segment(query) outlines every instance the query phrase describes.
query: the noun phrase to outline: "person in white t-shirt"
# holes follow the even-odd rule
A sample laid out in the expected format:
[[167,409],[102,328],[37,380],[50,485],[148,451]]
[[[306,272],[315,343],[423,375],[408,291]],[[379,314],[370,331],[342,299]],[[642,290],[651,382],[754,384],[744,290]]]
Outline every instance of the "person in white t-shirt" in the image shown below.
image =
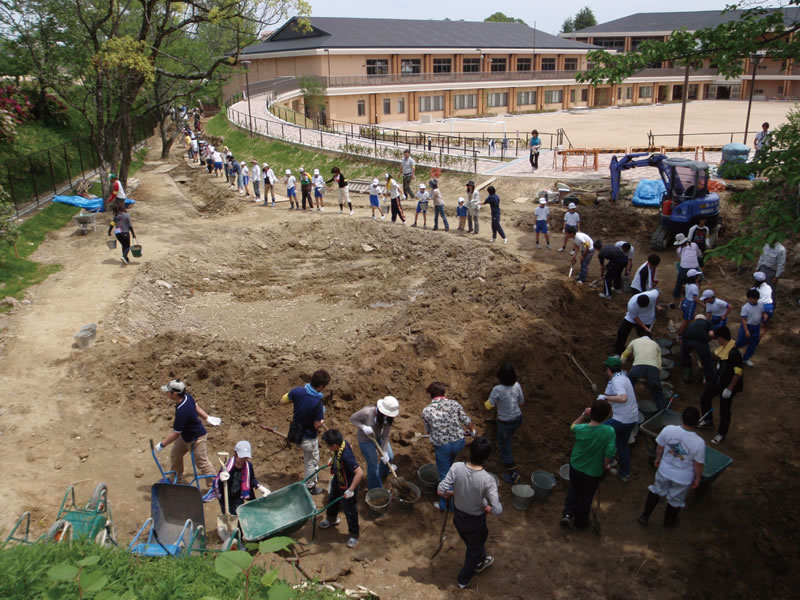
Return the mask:
[[254,193],[254,202],[260,202],[261,198],[261,170],[258,164],[258,160],[252,159],[251,161],[253,165],[251,172],[252,181]]
[[[573,242],[575,247],[580,250],[581,263],[580,264],[580,271],[577,280],[580,284],[584,283],[588,274],[588,270],[594,253],[594,241],[586,234],[582,232],[577,232],[574,236]],[[574,248],[571,253],[572,257],[571,264],[574,265],[577,259],[576,251]]]
[[623,481],[628,481],[630,474],[630,457],[629,440],[631,433],[638,422],[639,410],[633,386],[630,380],[622,370],[622,364],[619,356],[610,356],[603,362],[609,381],[603,394],[598,395],[597,400],[604,400],[610,403],[612,408],[612,417],[603,423],[609,425],[614,429],[616,436],[616,444],[619,466],[610,470],[612,474],[618,475]]
[[652,329],[658,309],[657,303],[659,295],[659,289],[655,289],[637,294],[628,301],[626,314],[618,329],[615,345],[615,354],[621,355],[626,346],[631,330],[635,327],[639,335],[643,335],[647,333],[652,333]]
[[536,238],[536,249],[540,248],[539,239],[540,233],[544,233],[545,238],[547,245],[547,249],[551,248],[548,230],[550,210],[547,206],[547,201],[543,198],[539,200],[539,204],[535,210],[536,220],[535,226]]
[[562,247],[559,251],[564,251],[570,238],[574,237],[576,233],[580,231],[580,215],[576,210],[577,206],[573,203],[568,204],[568,212],[564,214],[564,227],[563,231],[564,235],[564,239]]
[[704,467],[706,447],[704,441],[695,431],[700,418],[699,409],[691,406],[684,409],[682,416],[682,425],[667,425],[656,438],[657,447],[654,465],[657,469],[654,483],[648,487],[649,492],[644,510],[638,521],[647,526],[650,516],[661,498],[666,498],[668,504],[664,518],[664,527],[676,526],[679,510],[685,506],[689,488],[696,489],[701,483]]
[[712,325],[712,331],[727,325],[727,318],[732,309],[732,305],[726,301],[715,296],[715,292],[709,289],[704,291],[700,297],[700,301],[705,305],[706,315],[706,319],[710,320]]
[[326,188],[325,180],[321,175],[319,169],[314,169],[312,179],[311,179],[314,190],[314,195],[317,211],[322,213],[324,210],[324,195]]
[[378,179],[374,178],[370,184],[369,195],[372,214],[372,219],[376,220],[375,211],[377,209],[381,216],[381,220],[385,220],[385,216],[381,208],[381,200],[384,196],[381,190]]
[[415,194],[417,201],[415,220],[411,227],[416,227],[419,215],[422,214],[423,218],[423,228],[427,229],[427,217],[426,215],[430,199],[430,194],[426,191],[426,187],[424,183],[419,183],[419,191]]
[[277,178],[273,170],[265,161],[262,166],[262,170],[264,181],[264,206],[267,206],[269,201],[269,196],[271,196],[271,206],[274,207],[276,202],[275,193],[275,185],[277,181]]
[[241,184],[239,188],[239,195],[245,195],[250,196],[249,185],[250,179],[250,175],[246,160],[242,160],[241,165]]

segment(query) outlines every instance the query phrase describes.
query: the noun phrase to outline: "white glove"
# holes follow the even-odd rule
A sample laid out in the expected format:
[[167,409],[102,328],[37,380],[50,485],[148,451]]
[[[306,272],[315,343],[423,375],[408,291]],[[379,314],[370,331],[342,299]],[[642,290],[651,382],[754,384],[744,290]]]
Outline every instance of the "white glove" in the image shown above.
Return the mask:
[[343,494],[345,499],[349,499],[353,497],[354,496],[354,492],[353,491],[348,489]]
[[207,423],[212,426],[220,426],[222,422],[221,418],[214,416],[209,416],[206,420]]
[[392,472],[396,474],[397,466],[393,464],[389,464],[389,468],[393,471]]
[[384,464],[388,465],[390,462],[390,457],[389,455],[384,453],[381,458],[381,462]]
[[362,433],[368,437],[372,437],[374,434],[374,430],[368,425],[363,425],[361,428]]
[[164,449],[164,447],[161,442],[160,442],[155,445],[155,450],[158,454],[159,453]]
[[603,394],[601,394],[597,396],[596,400],[606,400],[605,395]]
[[259,485],[257,488],[257,491],[262,494],[262,497],[265,497],[271,494],[271,491],[263,485]]
[[727,399],[731,398],[732,394],[732,392],[730,389],[726,388],[722,391],[721,397],[722,395],[722,398]]

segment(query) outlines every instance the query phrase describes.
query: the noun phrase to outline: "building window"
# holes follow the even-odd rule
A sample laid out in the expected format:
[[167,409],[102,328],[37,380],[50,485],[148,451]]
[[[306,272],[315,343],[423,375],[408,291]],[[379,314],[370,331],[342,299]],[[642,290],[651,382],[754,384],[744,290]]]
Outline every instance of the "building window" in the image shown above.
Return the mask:
[[652,86],[640,86],[639,89],[639,95],[638,93],[640,99],[647,99],[652,98],[653,90]]
[[383,114],[387,115],[391,114],[391,100],[387,98],[386,97],[383,101]]
[[594,45],[604,48],[609,49],[614,49],[624,51],[625,43],[624,38],[610,38],[594,37]]
[[517,92],[517,106],[531,105],[535,105],[537,100],[537,91],[526,91],[524,92]]
[[578,58],[565,58],[564,66],[564,70],[569,71],[577,71],[578,67]]
[[504,107],[508,105],[508,95],[507,91],[502,93],[491,93],[487,94],[488,107]]
[[632,87],[629,86],[617,87],[617,96],[618,100],[625,99],[632,99]]
[[570,103],[575,103],[576,101],[576,91],[575,89],[571,89],[570,92]]
[[401,74],[406,75],[421,74],[421,59],[401,59]]
[[506,58],[496,58],[491,60],[491,72],[505,72],[507,69]]
[[427,112],[443,110],[444,102],[444,95],[438,95],[436,96],[423,96],[419,97],[419,108],[420,112]]
[[517,58],[517,71],[532,71],[532,58]]
[[454,107],[456,110],[465,109],[475,109],[477,106],[477,94],[457,94],[454,98]]
[[546,90],[544,103],[549,104],[562,103],[563,97],[563,90]]
[[474,72],[481,72],[481,58],[463,58],[463,73]]
[[583,88],[582,90],[581,88],[581,102],[588,102],[588,90],[587,88]]
[[541,63],[541,71],[552,71],[556,70],[556,58],[542,58]]
[[367,59],[366,63],[367,75],[370,76],[378,76],[387,75],[389,72],[388,59]]
[[452,69],[451,58],[433,58],[433,73],[451,73]]
[[405,113],[405,98],[399,98],[397,102],[397,112],[401,114]]
[[697,84],[690,84],[688,88],[688,94],[687,99],[692,100],[696,100],[698,96],[698,88]]
[[364,116],[366,115],[365,102],[364,100],[358,100],[357,103],[357,115],[360,116]]

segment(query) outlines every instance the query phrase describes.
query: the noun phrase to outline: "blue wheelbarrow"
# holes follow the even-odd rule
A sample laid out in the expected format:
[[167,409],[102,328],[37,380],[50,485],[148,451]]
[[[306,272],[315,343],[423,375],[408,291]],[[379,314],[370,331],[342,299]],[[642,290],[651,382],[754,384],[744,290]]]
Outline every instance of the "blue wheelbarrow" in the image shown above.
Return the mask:
[[[177,473],[174,471],[165,471],[160,462],[156,454],[152,438],[150,441],[151,453],[153,458],[161,475],[160,483],[173,484],[177,484]],[[190,452],[193,474],[193,479],[186,485],[195,486],[199,489],[201,480],[206,479],[214,479],[216,475],[208,475],[198,474],[194,453],[194,443],[191,444]]]

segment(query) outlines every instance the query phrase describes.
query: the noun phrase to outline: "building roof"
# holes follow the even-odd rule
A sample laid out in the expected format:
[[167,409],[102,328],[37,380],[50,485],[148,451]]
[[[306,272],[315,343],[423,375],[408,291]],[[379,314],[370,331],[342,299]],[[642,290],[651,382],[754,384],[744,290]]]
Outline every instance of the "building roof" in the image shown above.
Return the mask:
[[536,49],[592,50],[594,46],[561,38],[518,23],[360,18],[310,17],[311,32],[299,32],[295,24],[298,17],[293,17],[265,41],[245,48],[242,55],[327,48],[418,48],[422,46],[429,48],[466,48],[488,50],[495,48],[516,48],[532,50],[535,41]]
[[[720,10],[675,12],[638,13],[561,35],[569,38],[596,35],[602,35],[628,33],[632,34],[667,33],[683,28],[694,31],[705,28],[714,27],[727,22],[738,20],[745,11],[741,10],[733,10],[724,13]],[[784,21],[787,25],[797,22],[800,12],[800,7],[784,8]]]

